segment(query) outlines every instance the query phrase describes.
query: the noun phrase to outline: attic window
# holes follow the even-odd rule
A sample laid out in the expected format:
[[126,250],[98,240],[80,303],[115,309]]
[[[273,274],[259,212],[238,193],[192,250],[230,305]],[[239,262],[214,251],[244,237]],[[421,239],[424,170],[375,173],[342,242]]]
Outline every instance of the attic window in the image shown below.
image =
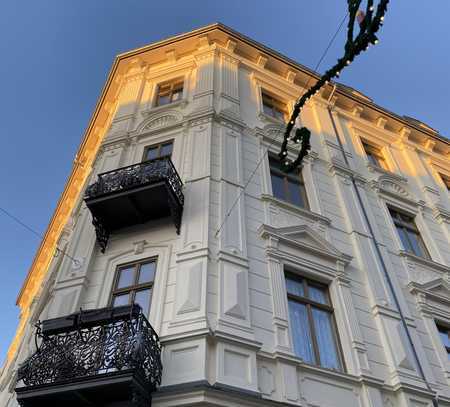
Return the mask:
[[268,93],[263,90],[262,93],[262,98],[263,112],[267,115],[284,122],[287,120],[288,114],[287,104],[283,102],[277,98],[268,94]]
[[376,167],[381,168],[385,170],[389,170],[389,169],[380,148],[374,146],[364,141],[362,141],[363,147],[366,154],[368,160],[370,164]]
[[156,106],[160,106],[169,104],[178,101],[182,99],[183,91],[183,86],[184,84],[182,79],[178,79],[171,81],[162,83],[158,85],[158,88],[156,100]]

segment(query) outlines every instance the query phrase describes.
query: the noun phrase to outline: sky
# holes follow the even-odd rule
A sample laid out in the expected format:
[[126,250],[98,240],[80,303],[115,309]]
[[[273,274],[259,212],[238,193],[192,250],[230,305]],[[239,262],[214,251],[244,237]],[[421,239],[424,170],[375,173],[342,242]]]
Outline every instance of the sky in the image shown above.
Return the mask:
[[[119,53],[215,22],[221,22],[311,68],[315,66],[346,12],[346,1],[342,0],[241,0],[215,1],[209,0],[173,1],[103,0],[3,0],[0,15],[0,136],[3,148],[0,163],[0,208],[8,211],[38,233],[44,233],[69,174],[75,154],[115,55]],[[380,105],[398,114],[418,118],[450,138],[450,82],[447,77],[450,70],[450,46],[448,30],[449,1],[392,0],[379,36],[381,42],[359,57],[341,74],[340,81],[361,91]],[[18,293],[36,252],[40,239],[28,230],[0,212],[0,365],[3,360],[17,325],[19,311],[15,304]],[[317,71],[323,73],[342,54],[344,39],[342,31]]]

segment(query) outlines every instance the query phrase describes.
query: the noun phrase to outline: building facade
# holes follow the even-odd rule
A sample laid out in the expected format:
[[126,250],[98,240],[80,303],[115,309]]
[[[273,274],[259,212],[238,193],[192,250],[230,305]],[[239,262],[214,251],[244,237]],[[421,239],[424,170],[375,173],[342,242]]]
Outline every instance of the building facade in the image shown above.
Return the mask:
[[[278,159],[284,125],[299,94],[318,76],[307,68],[222,25],[216,24],[117,56],[85,135],[70,177],[17,301],[22,315],[0,379],[0,406],[25,405],[103,405],[91,394],[108,394],[122,368],[89,370],[74,363],[84,332],[93,332],[93,325],[123,324],[141,317],[130,304],[138,303],[160,340],[162,375],[159,386],[158,344],[150,328],[151,352],[152,406],[292,406],[417,407],[450,405],[450,142],[423,122],[391,113],[354,89],[333,82],[307,103],[296,125],[310,128],[312,149],[298,172],[284,174]],[[63,369],[46,376],[55,364],[54,343],[70,336],[73,341]],[[150,405],[150,398],[134,394],[111,396],[106,405]],[[124,331],[112,338],[112,359],[116,361]],[[89,390],[85,383],[110,379]],[[103,344],[89,355],[105,353]],[[106,341],[105,330],[94,342]],[[289,156],[295,157],[296,147],[290,147]],[[35,323],[45,321],[37,334]],[[42,361],[46,351],[53,355]]]

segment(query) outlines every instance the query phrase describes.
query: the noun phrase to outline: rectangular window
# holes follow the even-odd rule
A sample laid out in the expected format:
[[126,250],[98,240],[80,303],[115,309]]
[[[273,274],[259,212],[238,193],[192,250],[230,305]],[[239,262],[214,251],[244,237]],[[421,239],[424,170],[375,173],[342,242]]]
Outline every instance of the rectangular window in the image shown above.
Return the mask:
[[437,328],[442,342],[444,347],[446,350],[449,361],[450,361],[450,328],[447,328],[437,324]]
[[325,285],[287,273],[285,277],[288,300],[289,316],[292,333],[295,354],[307,363],[341,371],[343,370],[343,363],[342,356],[338,342],[337,330],[334,318],[333,309],[329,296],[328,289]]
[[182,79],[178,79],[172,81],[163,83],[158,85],[158,88],[156,100],[156,106],[160,106],[172,103],[178,101],[182,99],[183,89],[184,84]]
[[147,259],[142,261],[119,266],[116,273],[111,299],[111,305],[114,306],[126,305],[136,303],[140,305],[145,315],[149,315],[153,287],[156,270],[156,259]]
[[379,148],[367,143],[363,141],[362,144],[367,157],[370,164],[376,167],[381,168],[385,170],[389,170],[389,169],[382,153],[380,149]]
[[262,96],[263,112],[268,115],[276,119],[280,120],[284,122],[288,119],[288,111],[287,106],[285,103],[263,91]]
[[389,207],[389,211],[403,246],[404,250],[418,256],[430,259],[430,257],[412,216],[396,210]]
[[269,162],[273,196],[277,198],[301,207],[308,209],[308,203],[303,179],[300,172],[296,173],[294,172],[288,174],[282,171],[280,161],[276,158],[272,156],[269,156]]
[[168,156],[170,157],[172,153],[173,147],[173,142],[171,139],[171,141],[149,146],[145,148],[144,152],[143,161],[150,160],[162,157]]

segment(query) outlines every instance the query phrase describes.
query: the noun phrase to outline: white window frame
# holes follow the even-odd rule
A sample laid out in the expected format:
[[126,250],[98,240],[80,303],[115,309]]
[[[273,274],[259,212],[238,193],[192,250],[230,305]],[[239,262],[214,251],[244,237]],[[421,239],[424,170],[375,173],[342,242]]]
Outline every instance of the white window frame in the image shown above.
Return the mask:
[[[291,356],[302,366],[328,371],[332,370],[319,366],[313,366],[302,362],[294,353],[292,335],[288,312],[288,298],[285,283],[285,270],[302,277],[322,283],[328,286],[329,294],[334,310],[334,314],[345,366],[342,374],[349,373],[357,375],[370,373],[367,351],[357,319],[356,311],[353,303],[347,265],[351,262],[351,257],[340,252],[332,245],[309,227],[305,225],[277,228],[267,225],[262,225],[259,230],[259,234],[266,242],[267,259],[273,302],[274,350],[276,354],[283,354]],[[308,241],[312,238],[316,243],[313,248],[310,244],[303,244],[301,235],[307,237]]]

